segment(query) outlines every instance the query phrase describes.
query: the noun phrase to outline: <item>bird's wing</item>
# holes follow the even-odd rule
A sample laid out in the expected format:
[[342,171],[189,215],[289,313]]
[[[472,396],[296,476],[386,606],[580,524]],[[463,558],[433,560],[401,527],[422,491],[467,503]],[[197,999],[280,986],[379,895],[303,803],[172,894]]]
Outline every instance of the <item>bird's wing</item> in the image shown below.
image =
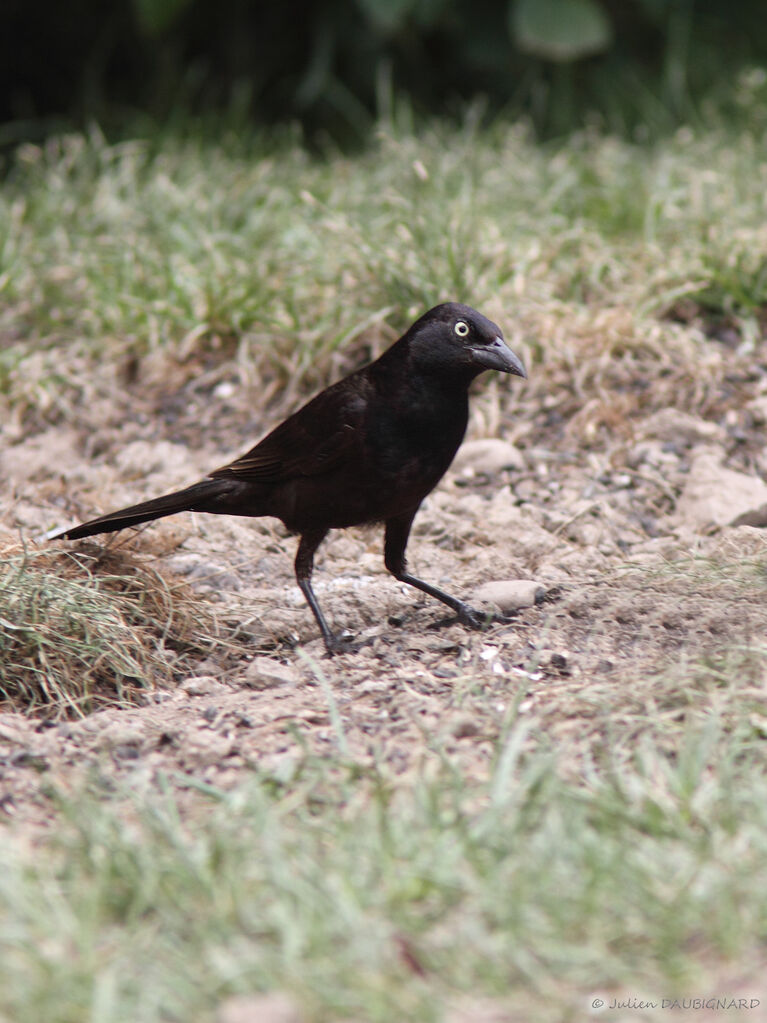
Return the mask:
[[233,477],[244,481],[271,484],[278,484],[297,477],[319,475],[337,466],[358,449],[361,441],[361,426],[366,403],[358,388],[342,388],[337,385],[320,394],[278,426],[252,449],[237,459],[209,474],[212,478]]

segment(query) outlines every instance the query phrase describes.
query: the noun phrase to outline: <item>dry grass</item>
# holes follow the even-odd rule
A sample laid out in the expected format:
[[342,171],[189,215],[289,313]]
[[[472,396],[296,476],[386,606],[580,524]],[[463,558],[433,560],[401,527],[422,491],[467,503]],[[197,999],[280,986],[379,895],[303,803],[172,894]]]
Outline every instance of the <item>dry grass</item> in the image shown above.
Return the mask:
[[[692,447],[679,443],[671,461],[628,462],[650,414],[667,406],[716,422],[722,455],[751,473],[764,468],[763,425],[750,399],[765,394],[764,283],[767,203],[760,131],[682,133],[653,149],[586,134],[558,147],[536,147],[519,125],[484,134],[469,125],[462,131],[436,126],[416,137],[387,128],[370,152],[314,160],[297,147],[108,144],[96,134],[22,149],[0,196],[0,391],[6,442],[65,423],[78,429],[84,453],[103,468],[110,443],[152,440],[158,422],[176,444],[227,446],[255,413],[266,426],[290,403],[379,351],[422,308],[447,297],[469,301],[499,322],[532,371],[524,390],[488,382],[474,407],[474,433],[503,433],[525,450],[531,474],[507,501],[534,507],[518,536],[511,517],[495,530],[507,543],[482,548],[492,496],[478,489],[463,506],[457,489],[418,521],[441,572],[441,546],[476,576],[501,559],[510,572],[560,568],[558,597],[487,639],[430,630],[434,615],[409,604],[407,628],[374,638],[374,658],[324,667],[327,686],[292,657],[301,683],[246,694],[253,708],[274,700],[260,720],[227,688],[198,706],[190,695],[178,736],[219,741],[228,761],[200,767],[169,742],[121,759],[97,738],[67,738],[67,755],[94,764],[92,784],[55,804],[55,826],[30,858],[21,828],[0,881],[0,1013],[25,1021],[210,1020],[223,997],[281,986],[301,1000],[309,1019],[437,1020],[459,999],[482,997],[529,1021],[588,1018],[589,991],[685,995],[737,962],[759,962],[767,927],[764,745],[767,723],[763,537],[753,532],[660,547]],[[199,636],[216,633],[201,604],[135,556],[69,554],[12,548],[0,575],[1,681],[9,700],[55,716],[141,699],[147,687],[171,681],[202,652]],[[328,606],[373,600],[353,593],[369,548],[348,540],[342,599],[327,587]],[[269,616],[291,569],[281,543],[263,543],[277,566],[258,606]],[[18,506],[29,518],[37,484],[60,515],[63,498],[44,459]],[[660,527],[658,549],[631,565],[619,543],[646,548],[642,515]],[[75,480],[66,501],[99,500],[105,474]],[[197,540],[214,572],[227,563],[212,531]],[[276,637],[314,625],[302,608]],[[116,775],[133,795],[109,802]],[[661,456],[669,439],[657,430],[647,435]],[[46,792],[68,791],[51,770]]]
[[[109,147],[100,136],[68,137],[22,149],[0,196],[0,220],[6,239],[0,258],[5,308],[1,321],[0,386],[9,414],[59,419],[95,400],[94,366],[106,358],[115,369],[115,387],[172,379],[212,390],[220,382],[234,383],[237,393],[257,391],[261,408],[279,390],[289,402],[380,350],[416,313],[446,297],[467,300],[498,320],[533,365],[526,409],[569,418],[578,410],[587,441],[644,410],[669,404],[714,415],[721,407],[722,347],[706,339],[725,328],[739,351],[725,353],[731,369],[745,366],[762,334],[765,191],[757,141],[744,130],[733,139],[684,132],[656,150],[587,134],[559,148],[534,146],[520,126],[500,126],[489,136],[468,126],[463,132],[437,126],[416,138],[388,133],[365,155],[312,160],[291,145],[267,152],[234,143],[214,150],[170,141],[158,151],[138,141]],[[684,299],[687,311],[681,323],[661,319],[679,308]]]
[[105,706],[132,704],[157,685],[169,684],[182,672],[190,654],[199,657],[215,643],[216,626],[213,617],[183,585],[173,584],[148,565],[131,556],[90,545],[77,552],[31,550],[7,544],[0,556],[0,707],[20,708],[49,717],[81,716]]

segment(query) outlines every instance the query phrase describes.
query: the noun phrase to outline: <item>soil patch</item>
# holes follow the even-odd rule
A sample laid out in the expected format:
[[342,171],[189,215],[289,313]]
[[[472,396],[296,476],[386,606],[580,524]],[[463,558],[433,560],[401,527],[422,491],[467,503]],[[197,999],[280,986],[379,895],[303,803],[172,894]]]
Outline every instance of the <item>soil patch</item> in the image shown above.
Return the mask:
[[[542,585],[546,599],[481,632],[469,632],[446,617],[442,606],[393,581],[383,567],[380,529],[334,533],[319,552],[316,590],[332,626],[355,634],[351,651],[329,660],[292,575],[295,540],[274,521],[183,515],[107,541],[130,561],[161,575],[171,589],[180,581],[199,606],[200,628],[216,623],[216,641],[128,709],[106,708],[81,720],[46,721],[8,705],[0,715],[0,804],[7,813],[42,822],[51,814],[46,791],[80,785],[83,773],[103,785],[124,777],[134,784],[149,784],[161,774],[179,785],[232,786],[249,770],[288,771],[303,755],[340,748],[362,764],[386,763],[401,776],[448,750],[466,772],[487,772],[496,738],[515,715],[528,715],[531,741],[548,741],[569,752],[574,770],[613,741],[605,732],[605,707],[628,750],[643,729],[670,721],[716,702],[735,649],[753,714],[762,714],[765,688],[761,661],[747,655],[766,635],[767,540],[763,530],[722,521],[760,507],[764,499],[763,397],[748,394],[748,407],[725,409],[716,421],[668,408],[652,409],[595,449],[553,424],[547,445],[537,418],[501,407],[499,434],[516,439],[517,457],[481,470],[488,446],[470,439],[453,469],[420,510],[408,552],[415,573],[467,599],[489,580],[529,579]],[[11,490],[0,520],[0,537],[9,542],[189,483],[257,439],[239,423],[228,432],[232,443],[214,449],[209,436],[191,428],[199,411],[190,392],[188,405],[176,400],[170,429],[150,402],[124,423],[85,408],[68,429],[32,430],[3,450],[1,468]],[[480,433],[489,398],[479,397],[473,430]],[[727,425],[735,417],[742,435],[736,444]]]

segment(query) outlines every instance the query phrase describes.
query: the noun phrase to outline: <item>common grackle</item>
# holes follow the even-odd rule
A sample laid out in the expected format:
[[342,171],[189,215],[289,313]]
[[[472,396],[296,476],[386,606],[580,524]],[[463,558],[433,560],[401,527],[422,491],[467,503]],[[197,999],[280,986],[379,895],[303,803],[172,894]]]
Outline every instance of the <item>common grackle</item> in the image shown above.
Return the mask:
[[526,377],[523,363],[507,346],[498,327],[469,306],[446,302],[426,312],[378,360],[327,388],[275,428],[250,451],[187,488],[97,518],[78,526],[48,534],[48,538],[76,539],[118,530],[185,510],[252,517],[274,516],[300,537],[295,563],[296,579],[314,615],[330,655],[342,647],[342,641],[331,632],[311,586],[314,554],[330,529],[376,522],[385,524],[384,557],[386,568],[398,579],[438,599],[456,612],[461,623],[480,626],[483,617],[462,601],[408,573],[405,551],[412,522],[419,506],[447,470],[463,438],[467,424],[469,384],[478,374],[489,369]]

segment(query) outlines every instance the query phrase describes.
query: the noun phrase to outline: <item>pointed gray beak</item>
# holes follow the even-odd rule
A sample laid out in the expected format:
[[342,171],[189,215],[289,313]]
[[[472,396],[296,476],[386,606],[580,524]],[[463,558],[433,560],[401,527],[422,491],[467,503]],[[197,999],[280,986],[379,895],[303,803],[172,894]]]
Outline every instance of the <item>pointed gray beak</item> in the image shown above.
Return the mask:
[[528,378],[524,365],[517,355],[509,348],[501,337],[497,336],[489,344],[470,348],[473,362],[485,368],[517,375],[523,378]]

